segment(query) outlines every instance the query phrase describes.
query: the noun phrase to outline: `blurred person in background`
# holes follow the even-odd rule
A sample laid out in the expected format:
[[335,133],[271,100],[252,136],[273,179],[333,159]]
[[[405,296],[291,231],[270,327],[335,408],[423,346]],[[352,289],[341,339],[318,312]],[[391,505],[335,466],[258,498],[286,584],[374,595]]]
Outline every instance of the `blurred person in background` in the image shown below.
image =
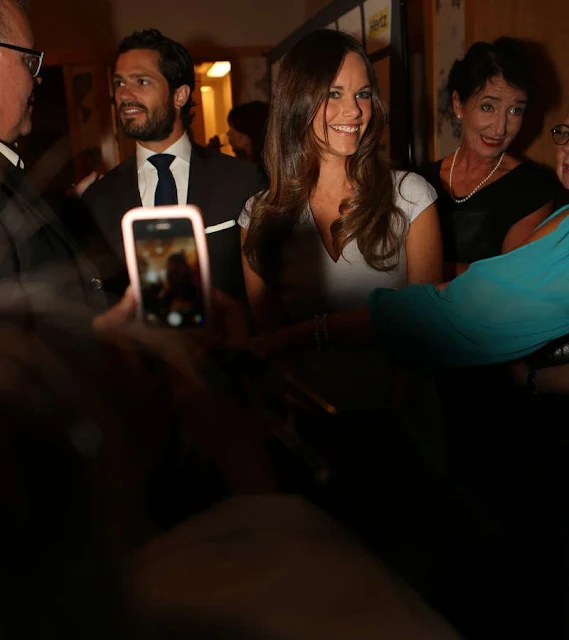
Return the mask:
[[269,107],[267,103],[260,101],[252,101],[235,106],[229,113],[227,118],[229,127],[227,134],[229,142],[236,157],[241,158],[263,165],[263,160],[262,156],[265,139]]

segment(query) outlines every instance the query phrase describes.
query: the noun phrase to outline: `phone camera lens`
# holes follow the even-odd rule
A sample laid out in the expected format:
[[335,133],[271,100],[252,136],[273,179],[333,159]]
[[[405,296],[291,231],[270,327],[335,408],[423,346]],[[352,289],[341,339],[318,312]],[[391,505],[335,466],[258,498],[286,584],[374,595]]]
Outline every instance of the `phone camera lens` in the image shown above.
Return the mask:
[[167,323],[172,327],[179,327],[183,322],[183,318],[182,314],[176,311],[172,311],[167,315],[166,319]]

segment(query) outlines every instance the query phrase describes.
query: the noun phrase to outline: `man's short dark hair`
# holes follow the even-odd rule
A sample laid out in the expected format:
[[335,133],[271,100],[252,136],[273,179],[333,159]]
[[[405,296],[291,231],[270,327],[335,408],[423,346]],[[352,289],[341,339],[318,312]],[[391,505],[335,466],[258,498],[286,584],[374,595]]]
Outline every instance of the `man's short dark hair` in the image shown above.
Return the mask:
[[[193,61],[188,51],[179,43],[165,36],[156,29],[146,29],[142,31],[135,31],[120,42],[117,51],[117,57],[131,50],[139,49],[153,50],[159,52],[159,67],[162,74],[167,80],[171,95],[179,86],[188,85],[192,95],[195,88],[195,75]],[[185,128],[189,126],[191,120],[190,109],[194,104],[191,97],[180,110],[182,121]]]

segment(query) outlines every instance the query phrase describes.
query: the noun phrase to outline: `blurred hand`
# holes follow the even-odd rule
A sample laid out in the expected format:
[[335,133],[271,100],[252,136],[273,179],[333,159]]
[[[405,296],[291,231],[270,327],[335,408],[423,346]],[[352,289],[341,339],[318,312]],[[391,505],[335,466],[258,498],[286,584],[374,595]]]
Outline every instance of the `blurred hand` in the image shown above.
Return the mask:
[[251,346],[251,339],[247,317],[243,306],[239,303],[220,290],[214,289],[212,294],[213,318],[213,330],[224,347],[246,348]]
[[77,183],[74,184],[67,190],[66,195],[73,197],[81,197],[90,185],[103,177],[103,174],[99,174],[97,171],[93,171],[90,173]]
[[249,342],[246,317],[241,305],[219,291],[213,293],[214,316],[210,329],[164,329],[146,328],[136,318],[136,299],[130,287],[119,303],[94,320],[93,329],[100,339],[116,348],[125,371],[124,375],[135,377],[141,390],[150,387],[143,377],[149,377],[144,354],[156,357],[167,366],[159,374],[167,378],[176,412],[187,442],[220,466],[229,484],[237,492],[273,488],[273,482],[264,444],[266,435],[264,424],[255,407],[254,389],[248,399],[236,393],[234,380],[209,357],[209,351],[224,347],[241,348]]
[[[144,377],[147,372],[145,357],[149,355],[173,368],[195,383],[199,382],[195,375],[192,359],[212,341],[207,334],[193,329],[147,328],[136,318],[136,298],[130,286],[120,302],[93,320],[93,330],[101,341],[113,347],[115,356],[130,370],[130,374]],[[202,340],[198,340],[198,334]]]
[[104,338],[108,338],[113,332],[122,330],[122,328],[128,325],[135,318],[136,306],[136,299],[130,286],[121,300],[107,311],[95,317],[93,323],[93,327],[97,335]]
[[219,290],[214,289],[212,293],[212,317],[206,328],[171,329],[147,328],[136,320],[136,300],[133,290],[129,287],[120,302],[103,314],[96,317],[93,322],[93,329],[101,340],[122,349],[139,349],[141,344],[162,358],[169,364],[180,367],[186,359],[185,354],[205,353],[212,348],[247,348],[251,343],[246,315],[242,305]]
[[220,151],[222,145],[220,139],[218,135],[215,135],[209,139],[207,145],[206,144],[207,147],[215,150]]

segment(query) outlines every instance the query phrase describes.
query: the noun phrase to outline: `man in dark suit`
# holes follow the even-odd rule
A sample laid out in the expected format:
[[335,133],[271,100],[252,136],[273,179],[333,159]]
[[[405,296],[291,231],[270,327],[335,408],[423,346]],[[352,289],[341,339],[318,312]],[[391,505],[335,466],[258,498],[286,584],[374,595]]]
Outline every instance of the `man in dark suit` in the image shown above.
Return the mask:
[[87,319],[94,313],[105,309],[106,304],[98,271],[87,258],[67,231],[26,178],[22,162],[16,151],[16,140],[30,133],[34,87],[38,81],[43,53],[33,49],[33,38],[26,10],[26,3],[22,0],[0,0],[0,260],[1,312],[15,313],[18,308],[27,316],[31,313],[70,321],[78,314]]
[[[264,175],[257,165],[232,158],[193,143],[187,135],[195,80],[192,60],[185,48],[152,28],[123,38],[118,49],[114,74],[115,102],[118,116],[125,134],[137,142],[136,155],[125,161],[87,189],[83,199],[116,256],[124,260],[120,224],[122,216],[131,208],[142,205],[151,207],[157,204],[195,204],[201,209],[207,230],[213,285],[237,299],[246,299],[241,265],[239,228],[235,222],[248,198],[266,186]],[[174,198],[165,202],[159,195],[163,179],[169,181]],[[126,279],[105,286],[119,295],[123,293],[126,283]],[[168,167],[154,166],[162,159],[166,159]]]

